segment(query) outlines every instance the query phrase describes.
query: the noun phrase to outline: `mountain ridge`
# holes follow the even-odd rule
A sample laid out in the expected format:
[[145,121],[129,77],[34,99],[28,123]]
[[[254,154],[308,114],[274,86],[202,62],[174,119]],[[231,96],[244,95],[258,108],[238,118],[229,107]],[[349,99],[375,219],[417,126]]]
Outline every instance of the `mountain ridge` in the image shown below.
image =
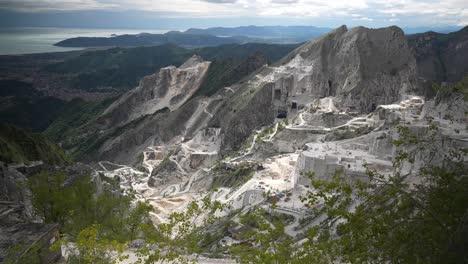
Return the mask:
[[171,43],[188,48],[214,46],[225,44],[240,44],[255,40],[242,37],[226,37],[224,38],[206,34],[204,35],[186,34],[176,31],[171,31],[163,34],[158,34],[142,33],[135,35],[122,35],[107,37],[78,37],[66,39],[58,42],[53,45],[63,47],[120,47],[151,46]]
[[468,67],[466,63],[468,59],[468,26],[466,26],[458,31],[445,34],[434,32],[427,32],[408,36],[408,41],[418,62],[419,68],[419,75],[429,82],[445,82],[443,81],[453,82],[461,80],[468,71]]
[[[222,136],[221,152],[229,152],[239,149],[241,143],[250,135],[253,130],[272,123],[282,113],[289,116],[294,101],[298,107],[312,102],[315,98],[319,99],[328,96],[337,96],[341,108],[359,112],[371,112],[380,104],[388,104],[399,100],[402,91],[416,91],[416,63],[412,57],[402,30],[396,27],[392,27],[380,29],[368,29],[361,27],[353,28],[349,30],[343,26],[328,34],[303,45],[283,58],[278,64],[261,68],[248,79],[213,94],[211,98],[221,98],[221,102],[211,101],[203,107],[216,107],[218,112],[209,112],[213,117],[208,119],[207,127],[216,127],[221,129]],[[279,98],[273,99],[277,89],[279,93]],[[386,61],[382,66],[378,61]],[[170,116],[175,115],[171,113],[164,114]],[[403,54],[398,57],[394,54]],[[109,148],[106,153],[112,152]]]

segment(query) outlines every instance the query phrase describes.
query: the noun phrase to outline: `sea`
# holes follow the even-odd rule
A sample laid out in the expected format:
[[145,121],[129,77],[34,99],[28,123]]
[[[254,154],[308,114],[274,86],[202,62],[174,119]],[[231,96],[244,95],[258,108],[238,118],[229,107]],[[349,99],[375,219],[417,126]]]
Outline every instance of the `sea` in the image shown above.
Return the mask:
[[149,33],[160,34],[168,32],[170,30],[158,29],[98,29],[76,28],[50,28],[28,27],[16,27],[12,28],[0,28],[0,55],[11,55],[36,53],[57,52],[76,50],[80,50],[82,48],[71,48],[59,47],[52,45],[62,40],[75,37],[110,37],[114,35],[130,34]]

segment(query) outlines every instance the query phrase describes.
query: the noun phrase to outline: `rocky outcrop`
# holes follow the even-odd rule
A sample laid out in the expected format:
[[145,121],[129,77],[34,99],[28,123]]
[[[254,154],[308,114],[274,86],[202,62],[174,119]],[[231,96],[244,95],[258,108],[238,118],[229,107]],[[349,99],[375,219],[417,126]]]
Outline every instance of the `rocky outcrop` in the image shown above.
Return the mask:
[[103,112],[103,118],[108,126],[112,127],[124,125],[142,116],[149,115],[166,108],[172,111],[177,109],[183,104],[197,91],[201,84],[210,65],[210,62],[203,61],[202,58],[195,55],[178,68],[171,66],[162,69],[157,73],[143,78],[138,87],[126,93]]
[[273,103],[271,99],[272,89],[271,85],[264,85],[258,89],[247,84],[242,84],[241,87],[236,87],[236,93],[228,99],[220,110],[214,117],[208,125],[212,127],[221,127],[223,137],[222,142],[222,150],[226,152],[237,150],[246,138],[251,134],[253,130],[272,123],[275,117],[272,113],[274,112]]
[[245,82],[233,87],[234,93],[225,106],[216,116],[211,125],[222,127],[224,136],[223,141],[223,149],[235,149],[253,130],[271,122],[276,118],[286,118],[299,109],[311,104],[316,100],[326,97],[333,97],[343,111],[371,112],[379,105],[392,103],[401,99],[403,94],[420,92],[416,77],[416,62],[412,54],[401,29],[394,27],[378,29],[370,29],[362,27],[358,27],[348,30],[345,25],[326,35],[303,45],[291,53],[274,66],[263,68]]
[[447,34],[432,32],[410,35],[407,38],[418,64],[418,75],[422,78],[430,83],[435,82],[455,82],[461,80],[468,72],[468,43],[468,26],[458,31]]
[[[332,96],[342,99],[342,106],[352,111],[358,111],[369,112],[375,109],[375,105],[386,104],[399,100],[401,94],[417,90],[415,75],[416,66],[401,29],[394,27],[375,29],[369,29],[362,27],[357,27],[350,30],[343,26],[330,33],[314,41],[308,43],[298,49],[289,56],[290,60],[283,65],[284,68],[294,68],[297,64],[303,68],[306,67],[304,73],[292,80],[292,87],[287,87],[291,101],[296,100],[301,104],[301,101]],[[284,70],[280,72],[284,74]]]

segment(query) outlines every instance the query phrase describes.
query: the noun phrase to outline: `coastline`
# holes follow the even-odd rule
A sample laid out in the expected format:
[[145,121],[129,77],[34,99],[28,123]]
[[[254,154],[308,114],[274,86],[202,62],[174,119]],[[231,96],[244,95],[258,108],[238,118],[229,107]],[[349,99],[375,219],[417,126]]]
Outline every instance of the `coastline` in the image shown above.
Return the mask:
[[55,52],[62,52],[78,50],[82,50],[84,48],[68,47],[62,47],[54,46],[54,44],[65,39],[82,36],[83,37],[109,37],[113,35],[148,33],[164,33],[170,30],[160,29],[154,29],[150,30],[146,29],[111,29],[89,28],[64,28],[22,27],[8,27],[6,28],[0,28],[0,55],[18,55]]

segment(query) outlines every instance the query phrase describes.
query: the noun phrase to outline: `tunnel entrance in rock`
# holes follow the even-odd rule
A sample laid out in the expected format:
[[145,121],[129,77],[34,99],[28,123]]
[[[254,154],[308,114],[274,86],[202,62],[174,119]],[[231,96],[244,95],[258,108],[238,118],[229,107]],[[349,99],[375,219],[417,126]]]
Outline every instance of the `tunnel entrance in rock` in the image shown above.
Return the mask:
[[334,94],[333,87],[332,89],[333,85],[333,84],[331,80],[328,80],[328,96],[333,96]]
[[288,118],[287,117],[287,111],[282,110],[278,110],[277,118],[282,119]]
[[276,100],[280,100],[281,98],[281,90],[279,89],[275,89],[274,92],[274,99]]
[[291,109],[297,109],[297,102],[292,102],[291,107]]

